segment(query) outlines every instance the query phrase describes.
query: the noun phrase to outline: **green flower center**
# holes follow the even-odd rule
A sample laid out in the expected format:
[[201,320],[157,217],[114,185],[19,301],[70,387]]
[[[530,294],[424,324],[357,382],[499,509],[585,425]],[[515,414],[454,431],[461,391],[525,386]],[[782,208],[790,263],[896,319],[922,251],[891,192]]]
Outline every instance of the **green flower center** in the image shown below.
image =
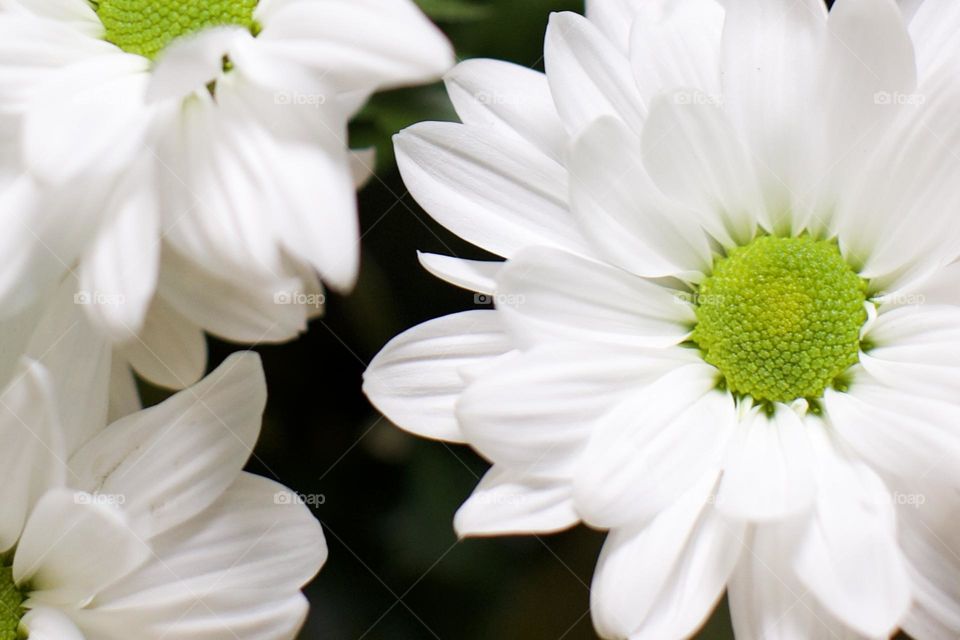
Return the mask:
[[784,238],[764,236],[731,251],[727,256],[716,261],[713,272],[700,286],[696,300],[697,323],[692,338],[702,351],[705,360],[719,369],[729,390],[737,395],[748,395],[761,402],[789,402],[799,398],[816,399],[858,360],[860,330],[867,318],[865,307],[867,284],[843,259],[835,243],[806,237]]
[[13,569],[5,564],[0,567],[0,640],[17,640],[20,636],[18,630],[21,618],[25,612],[22,606],[25,597],[13,580]]
[[176,38],[198,32],[208,27],[233,25],[245,27],[256,33],[257,28],[253,15],[259,0],[90,0],[106,30],[106,40],[116,45],[126,52],[143,56],[152,59]]

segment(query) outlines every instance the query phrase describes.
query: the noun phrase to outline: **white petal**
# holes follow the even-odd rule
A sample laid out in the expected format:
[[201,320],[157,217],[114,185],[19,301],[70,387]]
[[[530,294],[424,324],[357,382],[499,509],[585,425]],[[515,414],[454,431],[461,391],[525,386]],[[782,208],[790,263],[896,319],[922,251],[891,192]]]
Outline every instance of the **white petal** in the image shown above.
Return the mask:
[[496,277],[504,263],[499,261],[475,261],[440,255],[423,253],[418,252],[418,258],[422,266],[433,275],[454,285],[483,294],[490,295],[494,294],[496,287]]
[[44,180],[60,185],[85,175],[106,175],[124,170],[129,162],[142,154],[155,110],[143,102],[149,77],[146,67],[149,61],[141,57],[129,55],[99,56],[67,67],[52,76],[32,98],[24,114],[23,136],[25,161],[29,169]]
[[960,382],[957,378],[960,354],[960,309],[952,306],[924,306],[899,308],[879,316],[865,336],[872,346],[869,352],[860,356],[861,366],[876,379],[891,387],[910,392],[919,397],[928,397],[954,403],[960,391]]
[[474,59],[462,62],[446,75],[445,80],[448,94],[464,124],[480,127],[488,127],[501,133],[512,135],[528,142],[555,160],[561,161],[567,136],[554,104],[546,76],[523,66],[495,60]]
[[501,327],[496,312],[483,310],[451,315],[419,325],[395,338],[383,348],[370,364],[364,375],[364,391],[373,404],[397,425],[416,434],[444,440],[461,441],[463,437],[454,412],[454,407],[466,385],[459,370],[495,359],[512,348]]
[[34,505],[47,490],[65,484],[67,465],[65,444],[52,393],[53,383],[40,365],[23,360],[13,380],[0,394],[0,465],[11,480],[5,492],[0,521],[0,550],[10,550],[17,543],[28,516]]
[[585,521],[593,526],[607,528],[648,520],[671,505],[706,475],[718,476],[724,448],[736,423],[735,402],[727,392],[716,391],[717,371],[708,365],[693,364],[678,369],[644,388],[638,388],[616,407],[596,421],[591,438],[574,475],[574,496],[577,509]]
[[898,116],[872,157],[857,166],[857,179],[846,186],[845,197],[840,200],[837,209],[837,227],[844,256],[854,264],[862,265],[859,273],[870,280],[873,292],[891,293],[899,290],[904,284],[930,273],[955,259],[958,254],[955,241],[960,235],[960,226],[950,212],[960,205],[960,196],[949,185],[960,179],[960,162],[954,150],[960,142],[960,125],[955,116],[960,99],[960,90],[951,84],[949,89],[919,98],[923,104],[886,105],[887,110],[898,111]]
[[759,525],[752,528],[744,540],[744,551],[729,582],[728,593],[731,616],[736,637],[745,639],[782,640],[805,640],[809,638],[830,638],[834,640],[861,640],[862,636],[845,627],[826,611],[799,581],[790,563],[790,552],[797,544],[798,527],[795,522]]
[[132,341],[122,347],[121,352],[137,372],[153,384],[172,389],[182,389],[197,382],[205,372],[207,363],[207,342],[202,330],[174,309],[166,300],[159,296],[154,298],[142,330]]
[[[282,602],[312,579],[326,560],[327,549],[320,525],[306,505],[284,486],[264,478],[244,473],[200,516],[154,539],[151,543],[155,551],[155,559],[97,597],[97,610],[122,616],[129,611],[154,624],[190,617],[194,625],[205,619],[213,625],[219,615],[228,618],[231,612],[229,604],[232,593],[237,605],[247,605],[249,601],[242,593],[259,593],[264,604]],[[204,605],[208,596],[215,603],[228,606],[218,612]]]
[[768,417],[761,408],[755,407],[742,419],[730,443],[716,500],[717,509],[731,518],[755,521],[762,520],[779,520],[805,510],[811,506],[816,494],[814,470],[816,464],[807,435],[808,425],[789,407],[778,403],[773,416]]
[[932,398],[925,398],[879,382],[865,373],[859,373],[845,394],[831,389],[825,394],[825,406],[831,422],[838,433],[855,451],[873,466],[895,476],[909,478],[921,475],[951,487],[960,487],[960,469],[952,462],[960,457],[960,435],[955,427],[960,421],[960,409],[955,402],[946,402]]
[[645,640],[690,637],[704,622],[722,595],[726,583],[740,555],[744,526],[723,521],[707,503],[714,479],[707,478],[647,525],[613,530],[606,540],[593,581],[591,600],[595,624],[602,636]]
[[814,517],[801,542],[794,566],[801,582],[814,593],[822,606],[854,630],[868,637],[886,637],[895,632],[911,602],[910,585],[903,556],[897,543],[894,511],[888,492],[882,481],[866,465],[835,451],[835,444],[823,437],[823,445],[816,449],[820,487]]
[[[820,199],[815,210],[820,219],[836,205],[836,194],[848,191],[851,180],[862,173],[865,162],[880,139],[879,135],[899,110],[899,96],[912,96],[916,85],[916,72],[913,49],[906,26],[894,0],[841,0],[834,5],[828,16],[828,33],[819,74],[821,85],[816,92],[819,97],[816,103],[821,112],[816,118],[821,123],[811,135],[823,157],[815,160],[821,168],[823,181]],[[885,175],[881,184],[890,181]]]
[[150,547],[136,535],[122,511],[115,506],[102,504],[91,495],[63,488],[49,491],[40,500],[28,520],[14,557],[13,574],[17,583],[30,582],[28,605],[45,604],[83,606],[100,591],[138,567],[150,556]]
[[[592,22],[616,45],[625,52],[629,49],[631,28],[633,24],[637,9],[643,5],[642,1],[634,0],[586,0],[585,16]],[[658,0],[657,4],[662,3]]]
[[109,423],[136,412],[143,408],[137,385],[137,381],[132,369],[126,360],[115,354],[111,364],[111,372],[109,392],[109,399],[107,421]]
[[[917,65],[920,75],[922,85],[924,79],[929,78],[942,71],[954,70],[960,51],[955,35],[960,29],[960,5],[949,0],[913,0],[913,4],[918,5],[908,27],[916,50]],[[902,7],[906,16],[908,9]]]
[[62,428],[67,455],[71,454],[102,429],[106,425],[107,401],[111,367],[111,348],[103,333],[93,326],[83,311],[83,299],[76,298],[76,280],[68,277],[48,300],[49,305],[43,318],[37,323],[26,350],[28,356],[42,364],[49,374],[53,385],[53,394]]
[[223,72],[223,60],[233,45],[235,40],[245,35],[249,38],[249,32],[241,27],[214,27],[190,36],[178,38],[164,48],[154,65],[146,95],[147,102],[157,102],[167,99],[180,100],[198,90],[202,90],[211,82],[216,80]]
[[577,14],[565,12],[551,15],[544,51],[547,74],[557,109],[569,133],[576,134],[585,126],[600,116],[609,115],[621,118],[637,132],[641,129],[646,111],[632,74],[629,61],[589,20]]
[[376,162],[376,148],[372,147],[365,149],[355,149],[350,151],[349,157],[351,173],[354,182],[354,186],[359,190],[364,188],[371,180],[375,174]]
[[487,472],[468,500],[458,509],[454,522],[458,536],[482,536],[530,533],[551,533],[569,528],[577,523],[579,519],[572,505],[572,490],[569,482],[559,482],[525,477],[521,474],[494,466]]
[[691,86],[700,91],[703,99],[720,101],[720,50],[724,19],[724,7],[716,0],[689,0],[673,3],[661,1],[638,3],[638,14],[630,35],[630,56],[636,80],[644,101],[648,103],[657,93]]
[[569,161],[572,207],[583,232],[598,247],[598,251],[615,263],[636,274],[653,277],[708,271],[712,263],[711,248],[694,215],[663,197],[648,175],[644,166],[640,139],[616,119],[604,117],[589,126],[573,145]]
[[757,223],[763,217],[763,208],[752,161],[738,134],[717,106],[688,101],[683,93],[674,93],[654,100],[648,120],[643,132],[643,153],[649,174],[664,193],[696,211],[704,228],[723,244],[744,243],[751,239]]
[[692,361],[695,356],[682,349],[652,350],[570,344],[544,344],[487,371],[467,388],[458,405],[457,410],[466,440],[483,455],[495,462],[522,472],[553,478],[571,477],[583,454],[596,420],[632,393],[678,367]]
[[284,3],[260,18],[264,27],[256,41],[279,66],[300,65],[324,76],[341,91],[362,88],[371,90],[429,81],[437,77],[454,64],[453,50],[442,33],[408,2],[397,2],[393,0],[328,0],[324,2],[301,1]]
[[819,99],[815,90],[826,33],[827,10],[822,0],[736,0],[727,3],[724,26],[723,79],[725,108],[731,119],[745,135],[755,155],[765,197],[768,226],[781,232],[798,233],[803,228],[802,220],[795,220],[799,200],[809,196],[807,192],[816,180],[809,175],[811,171],[823,172],[823,167],[811,167],[807,151],[811,143],[810,130],[797,124],[809,120],[812,103]]
[[150,188],[153,175],[153,155],[149,154],[128,169],[107,207],[109,217],[82,259],[80,281],[81,290],[89,296],[90,302],[85,308],[94,320],[118,341],[128,339],[142,328],[148,307],[156,289],[160,256],[160,219],[159,204],[154,190]]
[[164,298],[180,314],[196,325],[211,333],[227,340],[242,343],[286,342],[306,330],[309,299],[300,297],[305,293],[305,285],[300,279],[290,276],[280,277],[271,282],[255,282],[241,278],[227,278],[216,275],[180,255],[175,250],[164,248],[158,296]]
[[162,403],[114,423],[81,449],[70,461],[76,485],[88,491],[123,497],[125,511],[142,537],[152,537],[184,522],[212,504],[237,477],[250,456],[259,432],[266,395],[265,383],[259,357],[249,352],[230,357],[216,370],[197,385],[179,393]]
[[624,345],[660,347],[676,345],[685,340],[695,321],[692,308],[679,293],[621,270],[562,251],[543,247],[524,250],[504,266],[498,277],[498,309],[509,328],[525,340],[534,341],[557,338],[594,341]]
[[581,250],[582,240],[567,206],[567,176],[564,169],[530,145],[509,136],[479,128],[449,123],[422,123],[401,132],[395,139],[398,164],[406,186],[417,201],[433,218],[462,238],[497,255],[509,257],[524,246],[542,244]]
[[21,622],[22,628],[26,630],[31,640],[85,640],[85,636],[66,615],[54,608],[44,607],[36,607],[25,614]]

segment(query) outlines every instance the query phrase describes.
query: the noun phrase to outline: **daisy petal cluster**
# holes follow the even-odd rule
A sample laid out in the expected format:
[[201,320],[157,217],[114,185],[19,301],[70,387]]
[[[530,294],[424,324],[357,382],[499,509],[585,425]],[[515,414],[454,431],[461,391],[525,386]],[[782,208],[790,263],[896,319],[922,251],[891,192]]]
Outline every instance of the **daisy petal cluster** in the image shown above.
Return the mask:
[[253,354],[234,355],[203,381],[146,410],[135,410],[136,397],[124,394],[114,368],[110,344],[72,300],[73,283],[65,283],[45,313],[29,322],[5,323],[6,348],[24,354],[0,374],[0,442],[8,480],[3,487],[4,517],[0,527],[0,638],[103,639],[138,637],[294,639],[305,617],[308,604],[299,590],[320,568],[327,556],[323,533],[307,506],[286,487],[243,471],[259,433],[267,390],[258,358]]
[[[452,65],[452,50],[444,37],[409,0],[181,0],[159,3],[146,0],[9,0],[0,9],[0,208],[8,225],[0,249],[6,257],[0,273],[0,301],[9,309],[24,307],[69,271],[77,272],[88,313],[121,347],[133,345],[131,359],[140,372],[167,386],[181,387],[200,376],[196,345],[203,330],[236,342],[276,342],[294,338],[323,307],[323,283],[341,292],[353,287],[360,253],[354,188],[371,175],[371,154],[349,152],[346,124],[374,91],[432,80]],[[148,360],[138,342],[160,357],[172,374]]]
[[[960,633],[957,563],[942,540],[957,512],[960,406],[957,393],[960,316],[956,262],[960,255],[960,87],[955,80],[959,15],[953,4],[931,0],[902,7],[892,0],[837,0],[829,11],[821,0],[661,0],[588,2],[587,17],[565,12],[552,16],[545,44],[546,74],[489,59],[463,62],[445,80],[462,123],[421,123],[396,136],[397,155],[407,187],[435,221],[503,260],[480,261],[425,254],[420,260],[433,275],[494,300],[495,308],[459,313],[415,327],[389,343],[366,371],[365,392],[390,420],[418,435],[471,445],[493,465],[454,520],[461,536],[555,532],[580,522],[609,532],[594,578],[591,607],[597,631],[605,638],[681,638],[693,635],[726,592],[738,638],[890,637],[901,628],[919,638],[951,638]],[[922,510],[904,496],[925,496]]]

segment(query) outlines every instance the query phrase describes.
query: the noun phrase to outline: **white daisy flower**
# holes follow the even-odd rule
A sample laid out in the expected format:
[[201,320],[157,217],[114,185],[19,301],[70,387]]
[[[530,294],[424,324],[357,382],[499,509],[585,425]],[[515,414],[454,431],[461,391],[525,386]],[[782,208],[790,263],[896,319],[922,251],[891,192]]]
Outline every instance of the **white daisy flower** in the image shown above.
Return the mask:
[[318,277],[336,290],[350,289],[357,273],[359,245],[354,186],[370,175],[371,156],[349,154],[345,123],[375,90],[432,80],[453,64],[449,42],[409,0],[178,0],[159,3],[148,0],[6,0],[0,6],[0,188],[7,184],[0,207],[7,223],[1,250],[7,258],[0,272],[0,299],[13,309],[75,267],[84,293],[120,303],[88,305],[91,315],[119,341],[175,323],[173,333],[195,337],[201,328],[234,341],[281,341],[295,336],[323,303]]
[[[50,338],[42,363],[26,358],[0,395],[0,451],[8,476],[4,490],[0,533],[0,638],[28,637],[34,640],[102,640],[128,638],[293,639],[305,619],[308,604],[299,589],[315,575],[327,556],[321,527],[300,499],[280,484],[242,471],[258,435],[267,391],[257,356],[235,355],[199,384],[154,407],[134,413],[104,428],[106,393],[93,393],[105,385],[110,366],[94,369],[76,356],[84,349],[74,328],[51,318],[40,333]],[[79,384],[77,375],[92,375]]]
[[949,548],[925,533],[957,513],[960,406],[957,399],[960,305],[956,260],[960,253],[960,119],[960,86],[950,81],[960,14],[952,2],[914,3],[909,24],[894,0],[838,0],[829,14],[820,0],[620,1],[589,3],[588,16],[554,15],[545,44],[546,75],[495,61],[468,61],[449,74],[447,87],[464,124],[425,123],[397,136],[398,159],[409,191],[439,223],[507,262],[481,262],[429,255],[421,257],[429,271],[496,303],[496,310],[475,310],[428,322],[396,338],[377,356],[366,374],[365,392],[391,420],[417,434],[471,445],[494,465],[455,519],[460,535],[551,532],[582,522],[610,532],[593,582],[592,606],[595,625],[604,638],[681,638],[695,633],[727,589],[736,633],[741,638],[886,637],[902,626],[923,639],[960,635],[960,586]]

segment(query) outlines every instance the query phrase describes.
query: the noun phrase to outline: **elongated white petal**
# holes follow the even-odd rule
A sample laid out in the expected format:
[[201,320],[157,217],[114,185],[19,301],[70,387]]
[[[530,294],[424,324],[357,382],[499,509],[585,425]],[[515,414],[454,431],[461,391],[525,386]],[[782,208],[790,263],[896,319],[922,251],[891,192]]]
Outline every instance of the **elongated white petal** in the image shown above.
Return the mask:
[[657,0],[653,2],[635,2],[638,10],[630,35],[630,57],[638,87],[645,102],[649,103],[657,93],[682,88],[693,88],[701,99],[720,101],[721,52],[721,37],[724,25],[724,7],[716,0],[686,0],[674,3]]
[[647,169],[654,182],[664,193],[697,212],[704,228],[725,245],[750,241],[757,224],[763,219],[763,205],[752,160],[740,137],[717,105],[689,102],[681,97],[684,93],[674,93],[654,99],[643,134],[643,153]]
[[439,76],[454,63],[452,48],[441,32],[411,3],[388,0],[332,0],[318,2],[302,1],[279,4],[261,17],[263,28],[256,43],[283,66],[300,65],[324,76],[342,92],[357,88],[378,89],[428,81]]
[[512,349],[495,312],[483,310],[451,315],[415,327],[395,338],[383,348],[370,364],[364,375],[364,392],[375,406],[400,427],[423,436],[445,440],[462,441],[463,437],[453,408],[466,386],[460,370],[488,362]]
[[709,271],[712,261],[711,249],[695,215],[663,197],[648,175],[644,166],[640,139],[616,119],[605,117],[590,125],[574,144],[570,159],[571,205],[583,232],[597,247],[599,252],[612,262],[636,274],[653,277]]
[[420,264],[433,275],[454,285],[488,295],[492,295],[496,288],[496,277],[504,263],[499,261],[475,261],[434,254],[418,253]]
[[53,397],[53,385],[48,375],[40,365],[24,360],[20,364],[13,380],[0,395],[0,463],[15,484],[6,492],[0,522],[0,550],[9,550],[17,543],[28,516],[35,504],[47,490],[64,484],[66,477],[66,448]]
[[54,608],[40,606],[32,609],[25,614],[21,622],[22,627],[29,633],[29,637],[34,640],[86,640],[85,636],[65,614]]
[[625,527],[613,530],[606,540],[593,582],[591,600],[595,625],[602,636],[649,640],[689,637],[702,625],[722,595],[724,587],[740,555],[745,526],[724,521],[707,504],[714,478],[707,478],[646,526]]
[[156,193],[148,187],[153,178],[153,154],[138,160],[129,168],[108,205],[109,217],[82,259],[80,281],[81,291],[89,297],[89,303],[85,308],[93,320],[101,326],[118,342],[126,340],[140,331],[157,285],[160,257],[160,210]]
[[678,369],[650,385],[637,390],[596,421],[590,441],[579,464],[574,482],[576,508],[585,521],[594,526],[608,528],[649,520],[668,507],[706,475],[718,477],[724,449],[736,423],[734,399],[727,393],[715,390],[717,374],[712,367],[702,364],[693,364]]
[[900,2],[906,16],[911,8],[915,11],[909,24],[909,28],[916,51],[917,64],[922,84],[924,80],[948,70],[954,70],[960,51],[957,39],[954,37],[960,28],[960,6],[947,0],[907,0],[906,4],[919,5],[915,7],[903,6],[905,2]]
[[479,536],[530,533],[550,533],[566,529],[577,523],[579,519],[573,507],[572,490],[569,482],[528,478],[521,473],[495,466],[482,478],[469,499],[459,508],[454,521],[455,528],[459,536]]
[[30,582],[31,588],[27,604],[52,604],[73,607],[83,606],[100,591],[143,564],[150,555],[150,547],[136,534],[121,510],[113,505],[101,504],[89,494],[62,488],[49,491],[39,501],[28,520],[14,557],[13,576],[18,583]]
[[446,75],[445,80],[448,94],[464,124],[486,127],[518,137],[532,144],[552,158],[562,161],[567,135],[556,109],[545,75],[523,66],[495,60],[474,59],[462,62]]
[[70,462],[74,480],[80,488],[105,494],[123,496],[124,507],[139,535],[145,538],[153,537],[189,519],[213,503],[234,481],[251,454],[258,435],[266,396],[265,382],[258,355],[248,353],[234,355],[200,383],[155,406],[114,423],[74,455]]
[[[723,92],[726,111],[749,142],[762,180],[767,226],[780,232],[797,233],[803,228],[805,220],[795,219],[810,191],[820,178],[809,174],[823,171],[822,167],[811,166],[810,148],[812,141],[807,127],[797,127],[796,122],[810,119],[812,103],[820,98],[815,94],[826,37],[827,10],[822,0],[737,0],[727,3],[723,42]],[[814,109],[814,118],[821,114]]]
[[641,97],[632,76],[629,60],[614,44],[607,40],[595,25],[579,14],[565,12],[551,15],[544,51],[547,74],[557,109],[569,133],[576,134],[585,126],[600,116],[609,115],[621,118],[637,132],[642,127],[646,111]]
[[137,372],[154,384],[172,389],[182,389],[197,382],[206,370],[207,360],[207,342],[202,330],[174,309],[169,302],[157,296],[148,311],[145,324],[139,334],[121,348],[121,352]]
[[[196,623],[205,618],[213,624],[218,615],[228,615],[237,611],[211,611],[204,606],[205,597],[222,604],[228,601],[222,595],[241,592],[259,593],[265,603],[280,603],[296,592],[317,573],[328,555],[320,524],[292,492],[282,485],[261,477],[243,473],[202,515],[156,538],[151,542],[155,556],[150,562],[98,596],[97,610],[116,614],[135,613],[156,624],[190,615]],[[238,599],[238,604],[247,605],[247,599]]]
[[679,293],[611,266],[559,250],[542,247],[526,249],[506,264],[498,276],[498,309],[508,327],[525,341],[534,342],[557,339],[587,340],[624,345],[664,347],[679,344],[689,333],[695,320],[692,308]]
[[525,245],[542,244],[582,251],[582,242],[566,203],[568,186],[566,171],[554,161],[514,136],[451,123],[422,123],[401,132],[395,139],[398,164],[406,186],[419,203],[438,222],[466,240],[498,255],[509,257]]
[[836,640],[861,640],[862,636],[856,633],[835,619],[800,582],[791,564],[789,550],[796,547],[800,526],[794,521],[752,526],[744,539],[744,550],[728,585],[728,596],[733,627],[737,638],[773,640],[797,640],[826,637]]
[[889,493],[880,478],[865,465],[837,450],[836,443],[829,441],[830,432],[824,429],[815,451],[818,461],[818,482],[822,489],[818,494],[814,516],[801,541],[794,565],[800,581],[813,592],[822,606],[852,629],[867,637],[886,637],[895,632],[908,609],[911,599],[909,579],[904,558],[896,539],[895,515]]
[[524,473],[554,478],[571,478],[580,461],[596,421],[613,406],[675,368],[691,362],[695,356],[682,349],[648,350],[585,344],[545,344],[487,371],[467,388],[458,405],[457,410],[466,439],[482,454],[495,462]]
[[814,471],[816,463],[807,435],[807,425],[791,408],[781,404],[777,406],[774,415],[769,417],[759,408],[755,408],[742,418],[733,438],[723,466],[724,473],[717,493],[716,504],[719,511],[732,518],[754,521],[779,520],[809,509],[815,498],[817,489]]

